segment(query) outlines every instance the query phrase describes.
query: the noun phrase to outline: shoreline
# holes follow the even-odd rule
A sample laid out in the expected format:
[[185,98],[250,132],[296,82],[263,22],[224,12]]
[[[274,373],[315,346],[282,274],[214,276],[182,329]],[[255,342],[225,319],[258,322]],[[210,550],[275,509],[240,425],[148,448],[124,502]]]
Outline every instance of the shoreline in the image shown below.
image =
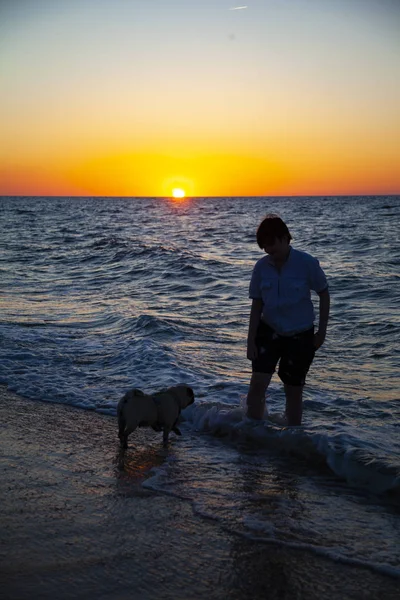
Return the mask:
[[218,524],[194,515],[190,503],[172,496],[156,493],[140,486],[149,470],[163,462],[165,456],[156,434],[153,440],[148,430],[138,430],[138,440],[145,439],[136,452],[131,447],[123,458],[118,446],[116,418],[68,406],[23,399],[0,385],[0,457],[1,473],[0,496],[0,585],[5,598],[113,599],[136,598],[245,600],[263,598],[352,599],[398,598],[399,581],[361,566],[339,563],[307,551],[249,540],[225,530]]

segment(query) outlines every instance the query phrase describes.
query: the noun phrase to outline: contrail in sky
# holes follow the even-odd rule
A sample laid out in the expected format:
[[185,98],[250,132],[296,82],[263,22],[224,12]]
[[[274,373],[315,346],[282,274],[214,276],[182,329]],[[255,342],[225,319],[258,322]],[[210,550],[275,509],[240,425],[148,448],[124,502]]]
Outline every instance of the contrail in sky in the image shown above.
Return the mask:
[[236,6],[238,7],[233,7],[228,10],[232,10],[230,11],[234,10],[241,10],[246,9],[249,7],[247,6]]

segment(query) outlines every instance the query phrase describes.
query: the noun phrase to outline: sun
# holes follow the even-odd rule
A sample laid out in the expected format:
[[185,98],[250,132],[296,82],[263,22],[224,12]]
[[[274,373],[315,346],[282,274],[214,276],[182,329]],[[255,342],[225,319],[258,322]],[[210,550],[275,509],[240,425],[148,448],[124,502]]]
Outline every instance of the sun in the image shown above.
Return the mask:
[[185,191],[181,188],[173,188],[172,193],[173,198],[175,198],[180,199],[185,198]]

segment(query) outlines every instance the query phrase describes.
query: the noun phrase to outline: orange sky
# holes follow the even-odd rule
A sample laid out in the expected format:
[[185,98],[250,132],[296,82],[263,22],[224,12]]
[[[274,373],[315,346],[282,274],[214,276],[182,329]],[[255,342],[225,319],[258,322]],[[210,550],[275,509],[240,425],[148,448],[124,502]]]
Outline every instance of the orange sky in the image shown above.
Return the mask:
[[24,11],[13,2],[3,2],[0,9],[0,36],[2,46],[0,112],[0,195],[66,195],[169,196],[176,186],[193,196],[258,195],[390,194],[400,192],[400,92],[399,61],[400,57],[399,10],[392,2],[326,0],[323,4],[314,0],[257,0],[241,11],[229,11],[224,1],[198,3],[191,0],[174,0],[165,5],[103,0],[66,3],[56,0],[40,0]]

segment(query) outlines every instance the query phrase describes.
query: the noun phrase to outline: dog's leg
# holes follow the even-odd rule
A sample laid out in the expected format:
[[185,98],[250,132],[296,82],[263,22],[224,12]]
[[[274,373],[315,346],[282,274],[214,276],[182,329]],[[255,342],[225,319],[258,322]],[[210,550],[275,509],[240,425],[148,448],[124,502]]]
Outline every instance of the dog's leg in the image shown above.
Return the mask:
[[126,424],[122,414],[119,414],[118,417],[118,436],[121,440],[122,435],[123,436]]
[[164,426],[163,435],[163,445],[164,447],[168,446],[168,438],[170,430],[169,428],[165,427]]
[[120,445],[123,449],[128,449],[127,436],[124,432],[120,434],[119,433]]
[[134,432],[137,427],[137,424],[134,425],[126,428],[124,432],[122,441],[121,442],[123,446],[124,449],[128,448],[128,443],[127,439],[130,434]]
[[122,447],[125,448],[127,447],[127,443],[125,433],[126,422],[123,415],[122,411],[121,411],[119,412],[118,413],[118,435]]
[[181,432],[177,426],[179,419],[179,417],[178,417],[172,427],[172,431],[176,434],[180,436],[182,435]]

